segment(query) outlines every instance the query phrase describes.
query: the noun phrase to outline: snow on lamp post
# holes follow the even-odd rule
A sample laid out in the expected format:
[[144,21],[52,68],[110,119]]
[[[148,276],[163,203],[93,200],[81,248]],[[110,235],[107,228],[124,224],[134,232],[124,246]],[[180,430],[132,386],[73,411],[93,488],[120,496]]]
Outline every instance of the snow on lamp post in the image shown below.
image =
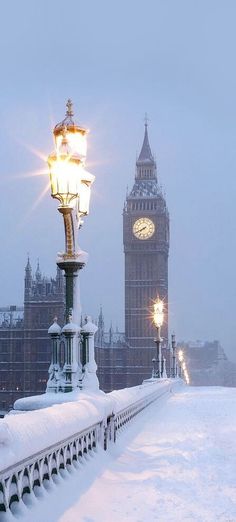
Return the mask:
[[92,321],[91,317],[89,315],[86,319],[86,321],[81,330],[82,342],[82,349],[83,353],[82,357],[83,361],[83,365],[82,388],[87,389],[95,391],[99,389],[99,384],[98,379],[96,373],[97,369],[97,365],[95,360],[94,351],[94,336],[98,329],[96,325]]
[[160,334],[161,330],[161,326],[163,325],[164,317],[164,304],[162,300],[158,298],[154,304],[153,307],[153,321],[157,331],[157,333],[155,341],[157,348],[157,370],[156,377],[160,378],[162,375],[162,365],[161,338]]
[[88,131],[74,122],[73,115],[72,102],[68,99],[66,115],[62,122],[58,123],[53,130],[55,144],[55,148],[48,158],[48,163],[50,176],[51,196],[59,201],[58,211],[62,214],[64,222],[65,238],[65,252],[58,254],[57,263],[58,267],[64,271],[66,282],[66,310],[65,314],[66,324],[62,331],[65,341],[66,362],[64,366],[61,391],[70,391],[74,389],[81,376],[81,367],[78,347],[79,343],[79,328],[75,325],[79,324],[81,314],[78,278],[78,274],[87,262],[87,253],[82,251],[79,247],[77,237],[77,230],[81,224],[81,218],[89,213],[89,207],[91,186],[95,178],[92,174],[86,171],[85,166],[87,147],[87,135]]

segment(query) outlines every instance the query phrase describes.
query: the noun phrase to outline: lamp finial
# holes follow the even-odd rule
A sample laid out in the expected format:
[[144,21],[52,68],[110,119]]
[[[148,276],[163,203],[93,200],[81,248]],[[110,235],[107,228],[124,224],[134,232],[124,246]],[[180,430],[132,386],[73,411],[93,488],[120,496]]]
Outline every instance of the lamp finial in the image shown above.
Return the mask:
[[67,116],[71,116],[72,117],[74,115],[73,110],[73,106],[71,98],[70,100],[69,98],[66,104],[67,109],[66,114]]

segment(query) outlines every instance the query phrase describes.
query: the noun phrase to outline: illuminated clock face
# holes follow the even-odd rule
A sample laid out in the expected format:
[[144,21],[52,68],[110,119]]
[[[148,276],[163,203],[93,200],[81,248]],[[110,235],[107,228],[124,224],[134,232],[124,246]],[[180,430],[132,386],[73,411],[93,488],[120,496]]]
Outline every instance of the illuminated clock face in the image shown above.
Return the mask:
[[152,220],[148,218],[144,217],[135,221],[134,225],[133,226],[133,232],[136,238],[143,240],[144,240],[148,239],[152,237],[155,231],[155,226]]

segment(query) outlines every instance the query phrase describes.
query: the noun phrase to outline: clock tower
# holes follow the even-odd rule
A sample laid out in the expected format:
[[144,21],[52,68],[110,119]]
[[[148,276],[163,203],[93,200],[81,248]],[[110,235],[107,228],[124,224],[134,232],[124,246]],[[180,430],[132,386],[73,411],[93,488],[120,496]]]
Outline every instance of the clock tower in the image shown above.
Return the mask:
[[136,172],[133,188],[126,198],[123,215],[123,238],[125,258],[125,334],[127,346],[127,385],[132,386],[141,383],[143,378],[151,377],[152,365],[152,358],[156,355],[154,342],[155,334],[155,329],[152,322],[153,301],[159,296],[165,302],[165,320],[161,332],[163,340],[163,346],[168,346],[168,264],[169,242],[169,215],[165,200],[158,179],[156,165],[149,142],[147,125],[146,121],[143,144],[138,158],[136,162]]

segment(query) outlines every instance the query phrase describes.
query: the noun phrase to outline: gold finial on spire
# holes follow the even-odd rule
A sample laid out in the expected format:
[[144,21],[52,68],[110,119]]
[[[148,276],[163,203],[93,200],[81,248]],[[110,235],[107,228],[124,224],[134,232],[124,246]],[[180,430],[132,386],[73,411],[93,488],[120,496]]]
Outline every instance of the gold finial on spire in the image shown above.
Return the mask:
[[68,99],[67,103],[66,104],[67,109],[66,114],[68,116],[72,116],[74,115],[73,110],[73,105],[71,99]]

